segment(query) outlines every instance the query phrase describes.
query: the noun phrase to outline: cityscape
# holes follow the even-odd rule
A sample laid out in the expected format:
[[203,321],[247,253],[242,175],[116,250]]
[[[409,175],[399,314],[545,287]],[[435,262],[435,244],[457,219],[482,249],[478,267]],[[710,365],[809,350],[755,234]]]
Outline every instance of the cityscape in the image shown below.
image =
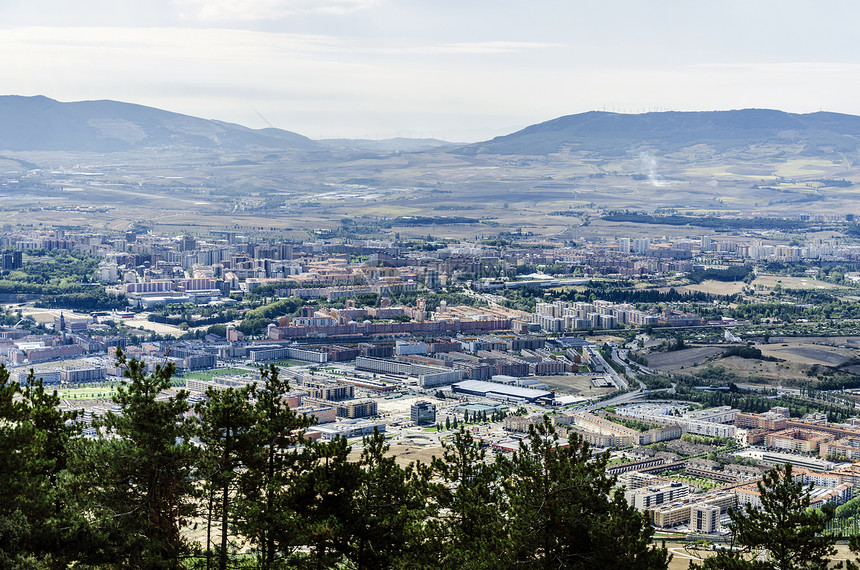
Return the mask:
[[[740,505],[760,506],[758,483],[769,467],[791,464],[797,481],[812,485],[811,507],[851,503],[860,473],[852,461],[860,448],[860,424],[852,391],[856,319],[772,317],[775,292],[784,306],[797,307],[767,270],[776,267],[817,267],[799,272],[811,287],[852,291],[855,248],[850,239],[835,237],[791,245],[757,233],[704,235],[672,240],[619,237],[594,243],[519,236],[523,243],[444,242],[427,236],[420,241],[316,239],[302,242],[257,241],[232,231],[208,236],[82,232],[58,229],[7,228],[2,237],[4,283],[27,282],[25,275],[56,260],[69,259],[90,269],[71,294],[5,293],[7,325],[0,329],[0,357],[16,381],[24,385],[32,370],[45,386],[58,390],[60,411],[75,412],[83,436],[98,438],[101,419],[123,411],[114,398],[125,368],[116,362],[118,349],[153,374],[169,364],[176,372],[162,398],[187,390],[189,404],[204,403],[212,392],[262,385],[268,365],[275,364],[290,388],[281,401],[310,422],[303,435],[309,442],[347,438],[355,452],[374,431],[384,434],[393,458],[404,465],[441,455],[443,442],[465,424],[471,437],[496,454],[516,453],[523,438],[548,415],[561,436],[575,437],[610,456],[606,469],[631,505],[668,537],[729,537],[729,513]],[[770,364],[773,378],[736,372],[731,361]],[[825,380],[837,370],[838,390],[813,390],[815,374]],[[742,315],[733,308],[741,300],[760,314]],[[839,266],[838,282],[819,268]],[[810,220],[844,227],[850,220]]]
[[860,7],[834,2],[613,3],[389,2],[382,0],[154,0],[148,3],[9,1],[2,8],[0,123],[0,568],[13,570],[470,569],[788,570],[860,567],[860,120],[856,22]]

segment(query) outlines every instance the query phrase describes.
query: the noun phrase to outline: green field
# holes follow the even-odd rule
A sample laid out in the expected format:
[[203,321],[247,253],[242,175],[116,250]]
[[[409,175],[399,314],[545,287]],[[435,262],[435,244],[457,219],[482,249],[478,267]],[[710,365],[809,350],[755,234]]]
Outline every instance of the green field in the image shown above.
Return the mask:
[[111,382],[110,383],[88,384],[77,387],[64,387],[57,389],[57,393],[60,398],[72,400],[77,399],[93,399],[100,398],[111,399],[116,393],[116,389],[119,383]]
[[284,360],[280,360],[271,362],[271,364],[275,364],[277,366],[283,366],[287,367],[292,366],[304,366],[312,364],[308,362],[295,360],[286,359]]
[[209,381],[215,376],[229,376],[242,375],[257,372],[253,369],[227,368],[220,368],[222,369],[217,369],[187,373],[181,375],[182,380],[189,378]]

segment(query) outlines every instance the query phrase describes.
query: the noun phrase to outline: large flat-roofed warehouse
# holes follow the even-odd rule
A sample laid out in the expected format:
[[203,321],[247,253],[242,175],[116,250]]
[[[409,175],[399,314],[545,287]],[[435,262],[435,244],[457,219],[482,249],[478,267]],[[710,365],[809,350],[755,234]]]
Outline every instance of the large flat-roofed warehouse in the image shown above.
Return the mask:
[[501,400],[509,401],[532,402],[544,398],[550,398],[553,392],[507,385],[498,383],[473,380],[468,380],[452,384],[453,391],[479,396]]

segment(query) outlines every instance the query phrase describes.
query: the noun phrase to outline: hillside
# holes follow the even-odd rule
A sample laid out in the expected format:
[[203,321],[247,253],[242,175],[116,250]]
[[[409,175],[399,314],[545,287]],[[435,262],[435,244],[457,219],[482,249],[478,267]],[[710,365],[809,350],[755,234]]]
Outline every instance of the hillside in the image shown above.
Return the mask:
[[517,132],[460,148],[459,152],[466,154],[499,154],[542,155],[564,151],[585,151],[607,155],[620,155],[637,150],[651,150],[661,153],[670,153],[692,145],[707,145],[717,152],[742,149],[761,144],[801,146],[801,154],[808,155],[857,152],[860,145],[860,117],[826,112],[796,114],[764,109],[746,109],[729,111],[681,112],[658,112],[633,115],[603,112],[590,112],[562,117],[530,126]]
[[273,150],[372,152],[383,154],[402,152],[448,152],[458,155],[546,155],[561,152],[583,152],[604,157],[620,156],[645,150],[664,155],[697,145],[706,147],[713,153],[736,153],[767,145],[777,155],[819,156],[857,153],[860,148],[860,117],[827,112],[796,114],[764,109],[691,112],[663,112],[632,115],[596,111],[560,117],[487,141],[466,145],[458,145],[430,139],[353,140],[349,139],[314,141],[294,132],[271,128],[255,130],[236,124],[199,118],[134,104],[105,100],[100,101],[60,102],[45,97],[0,96],[0,151],[47,151],[118,152],[149,148],[161,148],[250,152]]
[[65,103],[44,97],[0,96],[0,149],[11,151],[45,151],[116,152],[147,148],[165,148],[212,149],[240,151],[262,149],[288,149],[311,150],[319,148],[316,143],[305,137],[292,132],[276,129],[255,130],[235,124],[198,118],[144,106],[114,101],[86,101]]
[[463,216],[519,229],[522,224],[545,234],[572,236],[598,227],[594,214],[616,213],[600,222],[614,227],[654,222],[617,213],[670,210],[679,216],[659,220],[676,232],[683,232],[692,214],[758,218],[860,214],[860,117],[830,113],[795,114],[772,110],[649,113],[640,115],[595,112],[559,117],[492,140],[466,145],[427,139],[354,140],[340,139],[314,141],[295,133],[270,128],[259,130],[116,101],[62,103],[43,97],[6,97],[0,99],[0,196],[9,196],[9,208],[44,208],[48,198],[58,217],[71,201],[95,206],[142,208],[121,214],[133,220],[148,216],[152,207],[175,207],[180,216],[203,210],[233,219],[239,213],[277,218],[284,227],[340,228],[343,218],[427,219]]

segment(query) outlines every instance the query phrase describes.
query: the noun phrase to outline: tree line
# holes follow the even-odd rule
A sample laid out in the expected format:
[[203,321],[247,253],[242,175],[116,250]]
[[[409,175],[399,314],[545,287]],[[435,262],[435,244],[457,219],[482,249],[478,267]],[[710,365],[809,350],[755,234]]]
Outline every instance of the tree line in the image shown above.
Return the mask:
[[609,455],[592,455],[589,445],[576,436],[562,439],[548,419],[533,427],[517,453],[493,455],[465,429],[455,432],[432,462],[400,466],[389,454],[383,433],[366,437],[357,458],[345,439],[310,441],[305,432],[312,422],[283,403],[290,388],[274,366],[261,372],[261,382],[239,389],[209,390],[204,400],[191,406],[187,391],[170,389],[173,365],[167,364],[146,375],[142,362],[117,354],[127,380],[113,399],[123,412],[110,413],[84,430],[75,412],[60,411],[58,395],[45,389],[32,373],[23,385],[11,380],[7,369],[0,369],[0,567],[13,569],[96,568],[344,568],[367,569],[402,568],[668,568],[668,550],[651,544],[652,529],[644,517],[628,505],[605,470]]
[[784,231],[801,230],[809,225],[801,221],[779,218],[766,218],[762,217],[748,218],[740,218],[709,216],[703,217],[698,216],[668,215],[653,215],[644,213],[627,211],[623,212],[618,211],[602,216],[603,220],[618,222],[629,222],[645,224],[654,224],[680,226],[688,225],[712,228],[718,230],[763,229],[768,229]]
[[680,292],[674,288],[664,291],[655,288],[645,289],[633,289],[631,283],[629,287],[621,287],[611,286],[606,283],[597,281],[590,281],[586,290],[582,291],[571,289],[561,292],[557,298],[572,302],[592,302],[596,300],[604,300],[616,303],[649,303],[653,304],[660,303],[709,303],[716,299],[729,302],[736,300],[737,295],[719,295],[699,291],[685,292]]

